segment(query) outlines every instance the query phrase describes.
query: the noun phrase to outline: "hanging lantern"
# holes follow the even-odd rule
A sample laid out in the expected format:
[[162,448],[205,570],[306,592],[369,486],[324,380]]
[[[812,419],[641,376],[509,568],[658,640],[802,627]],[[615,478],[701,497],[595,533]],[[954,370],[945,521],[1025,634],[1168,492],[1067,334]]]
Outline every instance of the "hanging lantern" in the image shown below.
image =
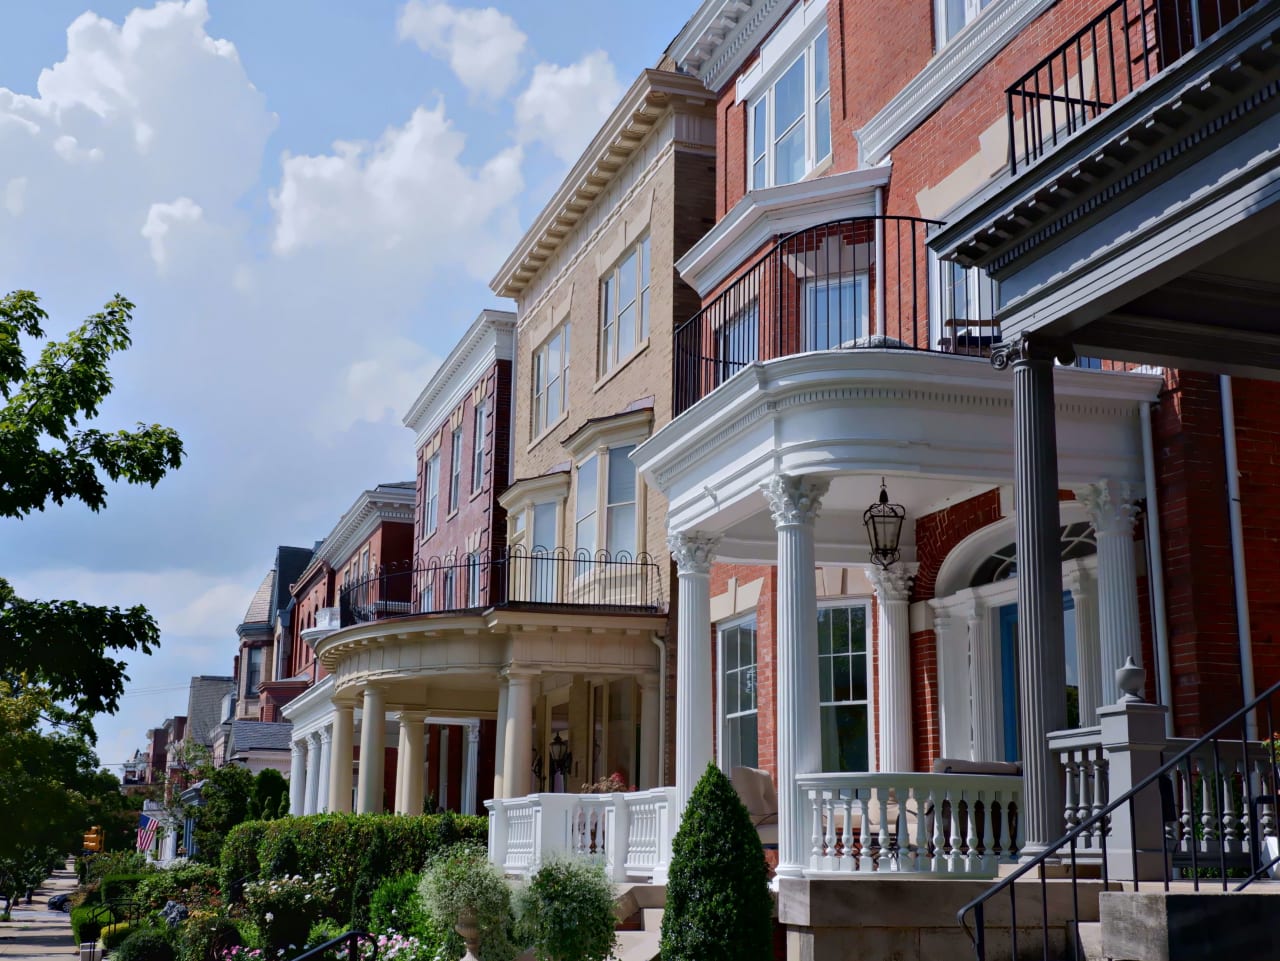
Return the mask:
[[872,563],[886,569],[899,560],[899,545],[906,511],[901,505],[890,503],[883,477],[878,502],[870,506],[864,513],[863,519],[871,549],[870,559]]

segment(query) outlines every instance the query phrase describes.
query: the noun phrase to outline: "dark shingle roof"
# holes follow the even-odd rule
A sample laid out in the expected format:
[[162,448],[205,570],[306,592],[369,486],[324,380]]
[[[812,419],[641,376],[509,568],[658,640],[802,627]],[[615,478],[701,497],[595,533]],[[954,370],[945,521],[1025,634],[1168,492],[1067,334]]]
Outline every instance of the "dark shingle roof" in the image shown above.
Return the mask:
[[221,707],[224,696],[234,690],[233,678],[220,676],[197,676],[191,678],[190,684],[186,732],[186,738],[202,744],[207,747],[212,747],[211,732],[215,729],[221,719]]
[[269,622],[273,590],[275,582],[275,571],[273,570],[267,573],[254,595],[243,619],[243,624],[260,624]]
[[275,568],[277,573],[273,603],[269,618],[274,622],[276,614],[284,609],[290,601],[290,585],[296,581],[306,568],[314,552],[311,548],[280,546],[277,550],[276,564]]
[[231,740],[234,750],[290,750],[292,725],[288,722],[266,722],[247,720],[236,720],[232,722]]

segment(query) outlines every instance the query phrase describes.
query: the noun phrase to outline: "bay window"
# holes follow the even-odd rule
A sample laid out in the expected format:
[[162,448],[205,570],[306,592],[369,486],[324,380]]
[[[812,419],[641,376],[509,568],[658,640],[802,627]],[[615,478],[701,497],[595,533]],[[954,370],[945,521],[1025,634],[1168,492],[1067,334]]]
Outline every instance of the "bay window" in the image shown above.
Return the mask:
[[614,557],[620,554],[635,556],[638,542],[638,483],[635,468],[629,457],[636,445],[625,445],[611,448],[583,459],[576,469],[577,487],[575,502],[575,553],[588,552],[593,553],[602,546]]
[[750,186],[754,189],[796,182],[802,179],[831,154],[831,112],[827,30],[823,29],[781,71],[781,72],[748,107]]

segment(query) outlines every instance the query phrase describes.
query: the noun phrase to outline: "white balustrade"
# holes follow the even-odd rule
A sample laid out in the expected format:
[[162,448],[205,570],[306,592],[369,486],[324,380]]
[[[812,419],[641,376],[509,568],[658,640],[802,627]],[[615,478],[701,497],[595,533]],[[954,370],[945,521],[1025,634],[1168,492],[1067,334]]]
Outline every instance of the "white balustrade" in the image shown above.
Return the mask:
[[663,787],[647,791],[606,794],[540,794],[511,799],[493,799],[484,802],[489,814],[489,860],[509,875],[523,877],[533,873],[547,857],[561,853],[602,862],[611,881],[665,881],[675,830],[673,822],[674,788]]
[[[1057,756],[1064,769],[1065,802],[1064,807],[1064,833],[1071,831],[1104,809],[1109,801],[1108,760],[1102,747],[1100,727],[1093,727],[1052,733],[1049,737],[1050,748]],[[1109,818],[1105,818],[1078,837],[1076,848],[1077,858],[1083,860],[1101,859],[1103,834],[1109,834]]]
[[883,773],[875,774],[812,774],[796,778],[809,801],[812,829],[811,850],[806,875],[886,871],[995,877],[1001,863],[1014,861],[1022,845],[1018,812],[1022,795],[1022,778],[1015,776],[952,774]]

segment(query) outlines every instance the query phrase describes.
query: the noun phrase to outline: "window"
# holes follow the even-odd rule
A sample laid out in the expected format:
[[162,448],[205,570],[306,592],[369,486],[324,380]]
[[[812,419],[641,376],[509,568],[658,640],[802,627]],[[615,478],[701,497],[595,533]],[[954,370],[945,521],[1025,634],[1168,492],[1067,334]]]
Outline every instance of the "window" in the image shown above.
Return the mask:
[[481,587],[482,567],[480,555],[476,553],[472,553],[467,556],[466,572],[467,576],[467,599],[466,606],[470,608],[479,607],[481,603]]
[[426,493],[424,524],[427,537],[437,530],[439,497],[440,465],[439,453],[435,453],[427,462],[424,483]]
[[558,560],[553,555],[558,541],[557,522],[557,502],[534,504],[531,529],[532,539],[530,547],[529,597],[530,601],[548,603],[557,597],[558,573]]
[[758,300],[754,300],[739,310],[716,330],[716,346],[715,387],[726,381],[741,369],[760,359],[760,333]]
[[264,649],[260,647],[248,648],[247,655],[247,662],[245,691],[246,697],[257,697],[258,687],[262,680],[262,671],[264,655]]
[[808,282],[805,286],[805,346],[807,350],[824,350],[836,348],[865,336],[869,328],[869,286],[867,272],[862,271],[852,274],[825,278]]
[[869,770],[871,754],[868,706],[867,605],[859,603],[845,606],[821,608],[818,613],[820,719],[822,770],[829,772],[856,772]]
[[829,65],[827,32],[824,28],[785,68],[780,75],[749,107],[749,130],[751,187],[755,189],[799,181],[831,154]]
[[575,553],[586,552],[594,555],[598,542],[597,536],[598,490],[598,457],[593,455],[578,466],[576,473],[577,479],[577,490],[575,502]]
[[451,471],[449,498],[449,512],[452,513],[458,510],[460,497],[462,466],[462,428],[459,427],[452,432],[451,439],[450,463]]
[[535,504],[533,508],[532,535],[533,539],[531,547],[533,552],[549,552],[555,549],[557,541],[557,504],[553,502]]
[[990,348],[998,339],[998,327],[993,321],[996,291],[996,283],[977,268],[969,269],[950,261],[935,261],[938,268],[934,275],[937,289],[931,292],[931,300],[937,305],[931,309],[934,342],[943,348],[962,353],[980,352]]
[[721,759],[723,768],[729,771],[738,766],[757,767],[759,762],[756,681],[756,620],[752,618],[721,628],[719,633],[721,645],[722,708]]
[[935,0],[937,22],[938,48],[947,43],[969,23],[973,21],[992,0]]
[[486,402],[482,401],[475,407],[474,415],[473,436],[472,482],[472,492],[476,493],[482,489],[484,481],[485,459],[485,451],[488,413]]
[[536,437],[555,424],[567,408],[567,389],[569,362],[569,343],[570,325],[566,323],[559,328],[535,351],[533,361],[533,418],[532,433]]
[[626,253],[620,262],[603,280],[601,286],[601,328],[599,373],[603,376],[632,354],[648,338],[649,326],[650,241],[647,235]]
[[441,598],[443,605],[442,610],[455,610],[456,600],[454,592],[455,580],[454,560],[450,559],[447,563],[451,565],[443,569],[441,579]]
[[637,549],[637,515],[638,493],[636,471],[629,457],[636,445],[627,445],[608,449],[604,455],[592,455],[577,467],[577,492],[575,504],[575,551],[593,553],[602,545],[613,556],[624,553],[634,557]]

